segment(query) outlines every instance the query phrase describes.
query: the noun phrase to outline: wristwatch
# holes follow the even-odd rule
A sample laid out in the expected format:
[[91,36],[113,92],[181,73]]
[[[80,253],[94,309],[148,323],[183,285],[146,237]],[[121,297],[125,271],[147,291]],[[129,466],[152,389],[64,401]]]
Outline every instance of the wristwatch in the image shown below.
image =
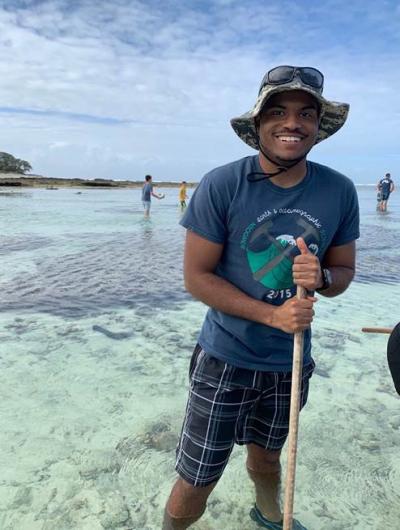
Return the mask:
[[331,286],[333,282],[332,275],[330,270],[326,268],[321,268],[322,277],[323,283],[321,287],[317,289],[318,292],[326,290]]

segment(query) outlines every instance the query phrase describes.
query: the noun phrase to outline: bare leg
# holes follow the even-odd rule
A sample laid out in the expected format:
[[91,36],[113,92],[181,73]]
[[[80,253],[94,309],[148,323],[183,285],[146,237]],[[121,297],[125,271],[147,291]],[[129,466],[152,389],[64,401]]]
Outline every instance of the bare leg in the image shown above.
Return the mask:
[[208,497],[215,486],[217,482],[205,487],[197,487],[193,486],[179,477],[172,490],[165,509],[162,530],[185,530],[202,516],[206,508],[206,504]]
[[281,471],[280,461],[279,460],[281,451],[270,451],[262,448],[254,444],[250,444],[246,447],[248,451],[247,464],[248,473],[255,485],[256,495],[256,504],[260,511],[267,519],[273,522],[278,522],[282,520],[282,516],[279,499],[280,495]]

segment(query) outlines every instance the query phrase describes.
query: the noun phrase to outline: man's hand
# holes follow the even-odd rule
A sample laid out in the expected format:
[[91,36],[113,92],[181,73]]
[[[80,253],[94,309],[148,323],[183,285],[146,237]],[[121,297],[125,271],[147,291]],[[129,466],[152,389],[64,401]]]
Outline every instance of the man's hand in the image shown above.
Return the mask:
[[287,333],[294,333],[302,331],[310,327],[314,314],[313,305],[317,300],[317,298],[310,296],[305,297],[307,298],[301,299],[294,297],[288,300],[282,305],[275,308],[271,325]]
[[313,291],[323,286],[323,281],[321,267],[319,259],[309,250],[303,238],[297,238],[296,243],[301,253],[301,254],[295,257],[293,267],[293,279],[295,284],[301,286],[310,291]]

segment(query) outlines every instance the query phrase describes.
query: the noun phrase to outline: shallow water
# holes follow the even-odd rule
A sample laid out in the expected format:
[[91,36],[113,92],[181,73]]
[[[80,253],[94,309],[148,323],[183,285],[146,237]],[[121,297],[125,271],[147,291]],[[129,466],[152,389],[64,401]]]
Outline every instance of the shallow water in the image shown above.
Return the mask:
[[[184,293],[182,278],[182,248],[184,231],[178,224],[177,190],[165,189],[166,199],[153,203],[151,220],[143,220],[139,190],[88,190],[60,189],[2,193],[0,197],[1,259],[0,357],[2,365],[2,383],[0,387],[0,530],[87,530],[116,529],[155,530],[160,528],[163,506],[174,478],[174,450],[186,400],[188,362],[206,308]],[[391,326],[399,320],[398,303],[400,299],[398,245],[400,230],[400,198],[396,192],[390,199],[388,214],[376,213],[374,188],[363,187],[359,190],[362,218],[362,237],[359,243],[357,279],[341,298],[319,300],[314,328],[314,357],[317,363],[308,404],[301,416],[295,507],[296,515],[310,530],[398,529],[400,517],[400,407],[386,365],[386,336],[361,334],[361,326]],[[239,530],[257,528],[247,515],[254,496],[245,472],[243,448],[236,448],[225,474],[210,499],[208,512],[194,528],[201,530],[230,529]]]

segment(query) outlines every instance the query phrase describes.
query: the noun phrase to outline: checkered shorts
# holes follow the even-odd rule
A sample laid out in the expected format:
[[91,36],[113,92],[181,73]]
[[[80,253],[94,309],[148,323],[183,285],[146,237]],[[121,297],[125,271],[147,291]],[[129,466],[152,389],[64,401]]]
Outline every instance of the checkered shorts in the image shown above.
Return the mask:
[[[286,441],[289,425],[291,380],[291,373],[254,371],[235,367],[206,354],[198,344],[193,353],[190,368],[190,391],[180,439],[177,448],[176,470],[183,479],[195,486],[207,486],[221,477],[235,442],[240,445],[253,443],[270,450],[280,450]],[[314,362],[303,367],[301,399],[301,408],[306,404],[308,394],[309,381],[314,368]]]

